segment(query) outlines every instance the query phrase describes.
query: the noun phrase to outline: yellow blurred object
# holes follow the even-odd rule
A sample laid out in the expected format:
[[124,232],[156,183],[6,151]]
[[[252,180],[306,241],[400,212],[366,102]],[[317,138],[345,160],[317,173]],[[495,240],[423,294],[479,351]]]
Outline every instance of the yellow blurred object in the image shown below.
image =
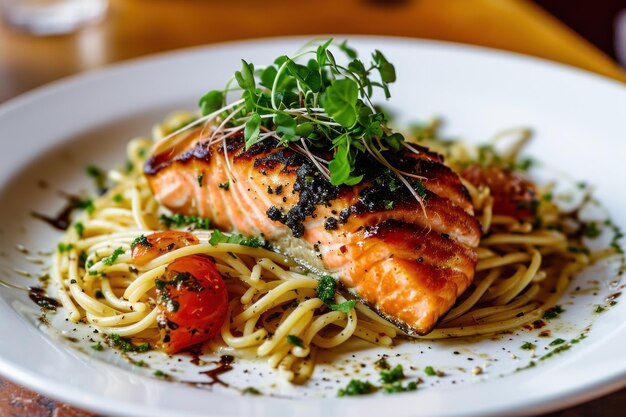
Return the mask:
[[0,101],[57,78],[113,62],[157,52],[210,43],[240,39],[274,36],[327,34],[332,33],[389,35],[444,40],[492,47],[540,57],[575,66],[626,82],[626,73],[613,61],[559,21],[528,0],[303,0],[296,3],[280,0],[175,0],[110,0],[110,12],[107,20],[100,25],[87,28],[73,35],[45,38],[35,38],[19,34],[0,26]]

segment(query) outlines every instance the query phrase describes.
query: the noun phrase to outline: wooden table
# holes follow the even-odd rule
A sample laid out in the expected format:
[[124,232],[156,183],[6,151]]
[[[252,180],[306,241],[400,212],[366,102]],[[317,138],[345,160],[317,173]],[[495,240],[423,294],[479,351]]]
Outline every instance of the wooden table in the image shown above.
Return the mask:
[[[274,0],[232,0],[228,1],[194,0],[111,0],[109,15],[104,22],[71,35],[46,38],[36,38],[14,32],[0,25],[0,102],[56,79],[110,63],[144,55],[185,47],[230,40],[259,37],[332,33],[389,35],[435,39],[475,44],[533,55],[578,67],[626,82],[626,73],[607,57],[557,20],[526,0],[303,0],[297,2]],[[23,417],[91,417],[95,416],[49,399],[0,378],[0,416]],[[604,417],[621,416],[626,405],[626,389],[612,395],[555,413],[550,416],[567,416]]]

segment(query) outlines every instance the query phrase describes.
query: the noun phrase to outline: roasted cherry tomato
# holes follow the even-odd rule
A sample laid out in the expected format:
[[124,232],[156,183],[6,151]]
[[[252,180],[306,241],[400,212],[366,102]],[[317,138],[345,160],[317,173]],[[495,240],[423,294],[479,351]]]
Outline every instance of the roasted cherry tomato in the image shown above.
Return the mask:
[[179,248],[199,244],[198,238],[191,233],[180,231],[164,231],[153,233],[135,242],[134,243],[131,254],[133,263],[137,265],[143,265],[161,255]]
[[203,255],[190,255],[178,259],[167,266],[165,273],[156,283],[157,293],[157,307],[159,311],[157,321],[162,336],[161,345],[165,353],[174,353],[196,344],[210,340],[218,334],[227,314],[228,304],[228,298],[226,286],[212,260]]
[[494,199],[493,214],[512,216],[519,220],[530,218],[534,215],[537,202],[537,194],[535,185],[520,174],[507,169],[496,166],[483,167],[477,166],[471,166],[462,171],[461,176],[476,186],[488,186]]

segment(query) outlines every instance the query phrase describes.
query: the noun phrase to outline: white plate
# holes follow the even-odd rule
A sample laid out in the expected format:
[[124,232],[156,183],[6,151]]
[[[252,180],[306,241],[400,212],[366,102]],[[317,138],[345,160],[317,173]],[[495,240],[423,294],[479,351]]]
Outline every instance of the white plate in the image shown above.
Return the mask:
[[[437,382],[431,379],[413,394],[338,399],[332,394],[324,399],[314,386],[295,389],[276,387],[276,393],[300,396],[306,392],[316,397],[303,402],[280,398],[243,396],[227,391],[212,392],[154,379],[115,360],[98,360],[37,329],[37,310],[22,292],[2,288],[0,295],[0,373],[45,394],[108,415],[163,416],[308,416],[345,417],[369,415],[426,416],[525,414],[544,412],[587,400],[626,385],[626,363],[623,359],[623,348],[626,344],[626,306],[622,302],[600,315],[594,315],[591,308],[614,290],[611,268],[597,268],[578,278],[580,286],[588,285],[591,278],[600,279],[596,296],[564,297],[566,311],[562,324],[553,334],[572,338],[589,324],[588,337],[568,351],[523,372],[513,372],[530,361],[528,353],[519,349],[521,341],[537,339],[536,333],[524,331],[494,340],[405,343],[391,351],[391,360],[421,368],[429,364],[451,371]],[[0,187],[1,279],[22,285],[36,285],[36,280],[18,275],[15,270],[37,270],[15,246],[23,243],[36,258],[38,250],[50,251],[59,235],[29,215],[32,210],[52,214],[64,204],[57,191],[75,191],[85,186],[84,168],[89,162],[108,167],[124,160],[124,144],[131,136],[148,134],[151,125],[173,109],[194,108],[198,97],[211,88],[220,88],[243,59],[261,64],[300,48],[306,38],[241,42],[191,50],[135,61],[62,81],[16,99],[0,107]],[[437,115],[447,119],[446,134],[484,140],[503,128],[529,125],[537,133],[528,153],[596,187],[596,196],[608,207],[618,225],[626,226],[626,198],[624,191],[626,88],[620,84],[574,69],[516,55],[444,43],[373,37],[355,37],[352,43],[362,52],[380,48],[396,66],[399,82],[392,87],[392,106],[404,120],[424,120]],[[489,362],[482,375],[456,374],[454,368],[482,365]],[[342,385],[350,379],[329,368],[328,373]],[[366,353],[371,358],[384,351],[372,349]]]

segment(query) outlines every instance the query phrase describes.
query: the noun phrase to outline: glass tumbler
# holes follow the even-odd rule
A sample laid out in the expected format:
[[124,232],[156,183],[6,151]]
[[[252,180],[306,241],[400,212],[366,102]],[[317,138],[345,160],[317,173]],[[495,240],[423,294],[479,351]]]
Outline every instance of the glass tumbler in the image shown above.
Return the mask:
[[99,21],[106,15],[109,0],[0,0],[0,12],[4,21],[10,26],[21,31],[36,35],[58,35],[72,32],[87,24]]

